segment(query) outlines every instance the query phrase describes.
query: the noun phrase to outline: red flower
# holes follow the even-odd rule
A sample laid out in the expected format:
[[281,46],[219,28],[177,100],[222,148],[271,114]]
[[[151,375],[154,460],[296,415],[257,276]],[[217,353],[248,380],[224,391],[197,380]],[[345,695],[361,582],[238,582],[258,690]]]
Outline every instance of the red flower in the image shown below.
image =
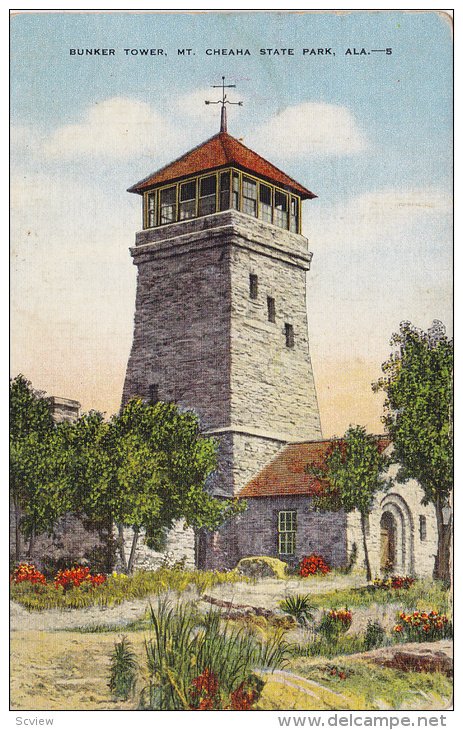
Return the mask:
[[299,565],[299,575],[302,577],[306,577],[310,575],[314,575],[317,573],[324,575],[330,572],[331,568],[324,560],[321,556],[314,554],[309,555],[311,556],[307,556],[302,559]]

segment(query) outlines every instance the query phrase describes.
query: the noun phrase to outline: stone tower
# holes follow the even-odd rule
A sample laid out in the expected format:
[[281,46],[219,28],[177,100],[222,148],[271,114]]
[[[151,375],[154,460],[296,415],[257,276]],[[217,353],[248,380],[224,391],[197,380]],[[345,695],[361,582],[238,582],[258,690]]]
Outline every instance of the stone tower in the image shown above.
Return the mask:
[[321,429],[309,350],[306,304],[306,276],[311,260],[307,239],[301,235],[301,201],[317,196],[227,133],[223,110],[221,132],[128,189],[143,197],[143,230],[138,232],[131,253],[138,271],[134,336],[123,393],[123,402],[136,395],[150,402],[173,400],[198,412],[204,432],[220,439],[219,468],[210,487],[216,495],[233,496],[287,442],[321,438]]

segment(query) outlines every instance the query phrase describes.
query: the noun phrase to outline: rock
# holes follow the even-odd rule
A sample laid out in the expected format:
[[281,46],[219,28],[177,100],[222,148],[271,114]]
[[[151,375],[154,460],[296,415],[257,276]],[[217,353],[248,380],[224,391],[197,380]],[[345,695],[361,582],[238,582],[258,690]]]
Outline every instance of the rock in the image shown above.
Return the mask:
[[381,666],[398,669],[403,671],[426,672],[441,672],[450,677],[453,673],[453,642],[448,640],[442,640],[435,642],[399,644],[374,650],[360,654],[353,655],[349,658],[359,658],[371,661]]

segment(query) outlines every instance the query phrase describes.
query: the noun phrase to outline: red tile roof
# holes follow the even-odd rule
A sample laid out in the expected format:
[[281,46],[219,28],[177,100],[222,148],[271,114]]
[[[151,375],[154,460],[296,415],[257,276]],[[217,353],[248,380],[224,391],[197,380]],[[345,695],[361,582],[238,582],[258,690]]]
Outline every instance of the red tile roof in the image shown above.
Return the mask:
[[[342,439],[331,439],[333,440],[315,441],[289,444],[242,489],[238,494],[238,498],[262,497],[292,495],[303,495],[310,496],[321,492],[326,482],[312,475],[307,473],[307,466],[322,468],[329,448],[335,443],[342,443]],[[381,453],[390,443],[390,439],[385,436],[378,436],[378,448]]]
[[266,160],[248,148],[236,139],[225,132],[220,132],[174,161],[129,188],[128,192],[139,193],[158,185],[202,172],[215,169],[232,164],[247,171],[293,191],[300,195],[304,199],[317,197],[316,195],[304,187]]

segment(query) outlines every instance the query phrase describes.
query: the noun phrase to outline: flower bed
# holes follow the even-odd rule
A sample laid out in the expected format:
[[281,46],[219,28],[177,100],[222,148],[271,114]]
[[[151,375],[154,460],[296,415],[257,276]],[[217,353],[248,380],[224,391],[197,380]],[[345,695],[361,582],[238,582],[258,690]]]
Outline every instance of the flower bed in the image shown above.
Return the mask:
[[412,614],[399,613],[400,622],[393,628],[396,635],[403,636],[406,641],[432,641],[450,637],[452,633],[451,625],[448,617],[444,614],[440,614],[434,610],[427,612],[414,611]]
[[333,641],[340,637],[343,634],[348,631],[352,623],[352,612],[347,608],[345,609],[332,609],[322,617],[318,630],[326,638]]
[[27,563],[20,563],[18,567],[14,571],[11,577],[11,581],[16,584],[26,582],[36,585],[38,584],[42,585],[46,585],[46,578],[34,565]]
[[408,589],[415,583],[415,579],[409,576],[396,576],[398,575],[385,578],[376,578],[373,582],[373,586],[377,588],[398,590],[401,589]]
[[304,557],[299,564],[299,575],[302,577],[306,577],[318,574],[325,575],[331,571],[330,567],[320,555],[313,554]]
[[60,587],[66,590],[70,589],[72,587],[78,587],[85,583],[91,584],[93,586],[99,586],[106,582],[106,576],[100,573],[95,575],[90,574],[90,568],[81,566],[76,566],[70,569],[60,570],[54,579],[55,588],[59,589]]

